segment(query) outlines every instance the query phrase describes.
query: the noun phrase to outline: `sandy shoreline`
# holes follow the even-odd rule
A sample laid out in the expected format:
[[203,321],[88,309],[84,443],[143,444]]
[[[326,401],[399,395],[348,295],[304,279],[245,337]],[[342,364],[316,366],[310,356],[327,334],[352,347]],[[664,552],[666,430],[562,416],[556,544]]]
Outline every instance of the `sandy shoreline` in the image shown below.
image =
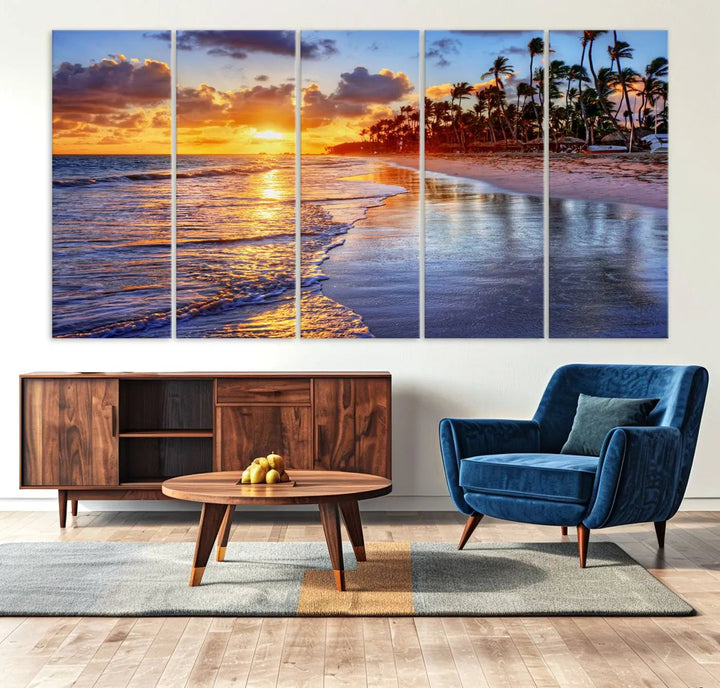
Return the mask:
[[[667,158],[646,153],[601,155],[560,153],[551,155],[550,188],[552,197],[627,203],[659,208],[667,208],[667,189],[668,169]],[[543,159],[541,155],[510,153],[496,153],[491,155],[473,154],[462,155],[442,154],[430,154],[426,156],[426,170],[435,172],[481,180],[507,190],[541,195],[543,191]],[[384,156],[380,158],[388,162],[417,169],[419,161],[417,156],[405,155]]]

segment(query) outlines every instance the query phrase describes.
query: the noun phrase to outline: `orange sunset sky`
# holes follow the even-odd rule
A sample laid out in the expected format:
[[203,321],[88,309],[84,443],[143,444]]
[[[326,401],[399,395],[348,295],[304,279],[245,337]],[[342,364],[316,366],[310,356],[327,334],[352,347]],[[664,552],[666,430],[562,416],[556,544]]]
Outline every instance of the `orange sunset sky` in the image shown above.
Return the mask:
[[[177,33],[177,154],[270,154],[295,152],[296,35],[294,31],[189,31]],[[170,33],[125,31],[58,31],[53,34],[53,153],[58,154],[169,154],[171,142],[170,88]],[[357,139],[359,131],[407,104],[417,105],[418,32],[355,31],[351,32],[302,32],[301,43],[303,153],[324,153],[326,146]]]

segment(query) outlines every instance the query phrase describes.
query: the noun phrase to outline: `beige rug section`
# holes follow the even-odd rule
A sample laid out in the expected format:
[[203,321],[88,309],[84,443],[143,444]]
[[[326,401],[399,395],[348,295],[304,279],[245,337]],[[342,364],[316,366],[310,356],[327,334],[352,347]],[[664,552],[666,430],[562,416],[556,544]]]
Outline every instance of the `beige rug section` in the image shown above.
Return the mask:
[[346,591],[340,592],[335,589],[334,574],[332,570],[313,570],[305,572],[296,614],[312,616],[358,615],[365,616],[405,616],[414,614],[410,546],[407,542],[377,542],[366,544],[366,562],[357,562],[357,570],[345,570]]

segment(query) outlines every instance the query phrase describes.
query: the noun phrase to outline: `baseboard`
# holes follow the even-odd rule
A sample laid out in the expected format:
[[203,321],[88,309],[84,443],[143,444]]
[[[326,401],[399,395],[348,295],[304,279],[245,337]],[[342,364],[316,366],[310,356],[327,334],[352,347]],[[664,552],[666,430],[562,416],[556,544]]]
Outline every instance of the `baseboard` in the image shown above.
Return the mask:
[[[411,496],[389,495],[361,502],[361,510],[366,511],[410,511],[431,512],[456,511],[448,496]],[[79,502],[80,511],[199,511],[200,504],[170,500],[147,501],[119,500]],[[56,496],[49,498],[0,498],[0,511],[57,511],[58,505]],[[720,498],[685,498],[679,508],[684,511],[720,511]],[[272,506],[243,507],[239,506],[238,510],[249,509],[260,511],[276,511],[278,507]],[[306,511],[317,509],[312,505],[283,507],[295,511]]]

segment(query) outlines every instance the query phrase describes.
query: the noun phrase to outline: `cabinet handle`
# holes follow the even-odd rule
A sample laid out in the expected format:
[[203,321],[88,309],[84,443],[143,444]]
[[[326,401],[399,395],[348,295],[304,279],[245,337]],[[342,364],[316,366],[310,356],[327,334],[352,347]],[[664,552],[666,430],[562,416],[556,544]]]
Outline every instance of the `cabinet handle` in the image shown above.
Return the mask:
[[111,407],[111,433],[112,437],[117,437],[117,408],[114,404]]

